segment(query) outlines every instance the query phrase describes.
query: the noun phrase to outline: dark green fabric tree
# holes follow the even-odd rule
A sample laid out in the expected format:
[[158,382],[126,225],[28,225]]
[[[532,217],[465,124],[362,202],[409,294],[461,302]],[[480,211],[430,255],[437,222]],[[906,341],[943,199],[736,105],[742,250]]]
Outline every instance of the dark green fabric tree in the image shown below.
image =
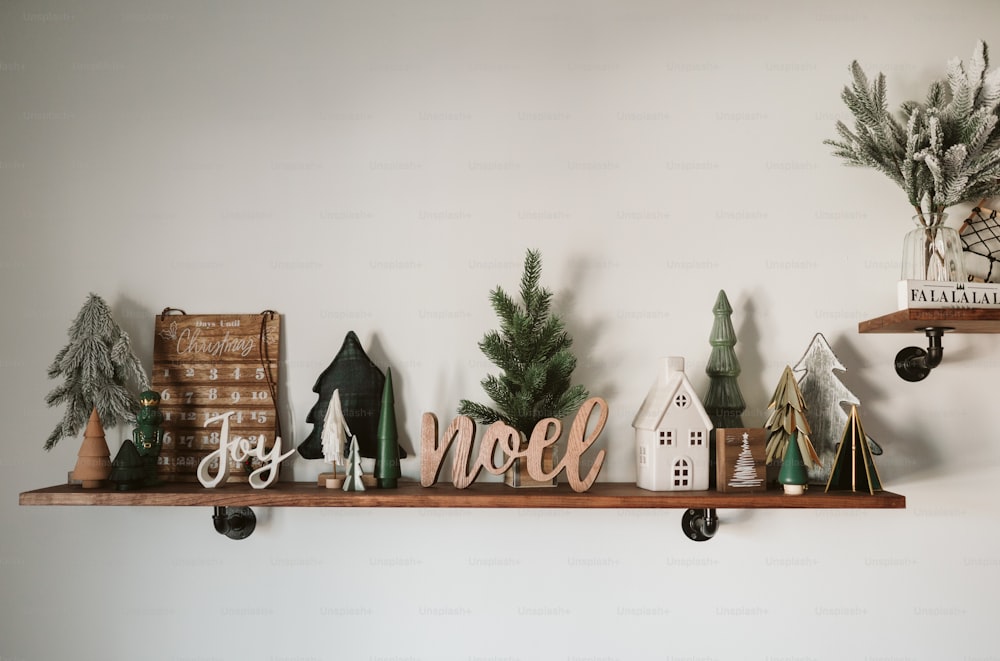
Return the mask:
[[559,317],[551,313],[552,292],[539,286],[541,271],[541,257],[538,251],[527,250],[520,288],[522,304],[518,304],[499,286],[490,292],[490,301],[500,320],[500,330],[488,331],[479,344],[481,351],[502,371],[499,376],[489,374],[480,384],[494,403],[494,407],[462,399],[458,412],[486,425],[500,420],[529,436],[537,422],[548,417],[561,418],[575,412],[589,394],[582,385],[571,385],[571,376],[577,362],[570,350],[572,341]]

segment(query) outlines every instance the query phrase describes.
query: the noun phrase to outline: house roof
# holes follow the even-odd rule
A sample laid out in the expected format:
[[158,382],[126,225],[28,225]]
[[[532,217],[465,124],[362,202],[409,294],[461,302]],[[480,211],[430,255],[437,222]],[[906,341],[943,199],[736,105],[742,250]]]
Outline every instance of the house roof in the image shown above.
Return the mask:
[[680,392],[685,392],[690,396],[692,409],[701,417],[707,429],[712,429],[714,425],[687,377],[684,371],[684,359],[679,357],[671,357],[664,359],[662,368],[633,420],[632,426],[637,429],[657,429],[670,408],[674,406],[675,396]]

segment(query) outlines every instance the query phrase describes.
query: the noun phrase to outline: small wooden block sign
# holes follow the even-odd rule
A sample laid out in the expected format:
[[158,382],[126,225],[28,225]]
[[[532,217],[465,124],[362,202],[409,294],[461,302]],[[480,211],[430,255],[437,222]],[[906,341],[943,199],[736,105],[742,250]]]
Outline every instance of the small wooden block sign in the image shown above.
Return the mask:
[[[218,423],[205,427],[206,423],[229,411],[234,412],[229,421],[229,433],[253,442],[264,435],[266,450],[271,448],[279,432],[276,403],[278,378],[280,315],[273,311],[247,315],[213,314],[199,315],[171,314],[169,308],[155,318],[153,357],[152,389],[160,393],[164,435],[158,470],[161,478],[170,481],[196,481],[197,468],[204,457],[219,450],[220,432]],[[260,467],[252,461],[238,462],[230,459],[229,482],[246,482],[251,472]]]
[[[543,450],[559,441],[563,425],[557,418],[547,418],[538,422],[525,448],[521,448],[519,431],[499,420],[488,427],[480,444],[479,454],[470,466],[471,453],[475,437],[475,422],[467,416],[459,416],[454,419],[440,438],[438,434],[438,422],[434,413],[424,413],[422,418],[421,439],[421,486],[428,487],[434,485],[439,478],[444,458],[453,442],[457,441],[457,451],[452,460],[452,484],[459,489],[464,489],[473,483],[483,469],[495,475],[502,475],[520,458],[526,458],[527,473],[537,481],[550,481],[565,469],[567,481],[574,491],[585,492],[594,484],[607,454],[603,449],[598,452],[586,477],[580,476],[580,461],[582,454],[594,444],[605,426],[608,414],[607,402],[598,396],[589,399],[580,407],[572,424],[564,457],[548,472],[543,465]],[[598,418],[588,435],[589,420],[595,408],[599,408]],[[495,462],[495,454],[498,447],[507,458],[499,466]]]
[[720,428],[715,431],[716,435],[716,489],[720,492],[761,492],[766,490],[766,447],[767,431],[762,428]]

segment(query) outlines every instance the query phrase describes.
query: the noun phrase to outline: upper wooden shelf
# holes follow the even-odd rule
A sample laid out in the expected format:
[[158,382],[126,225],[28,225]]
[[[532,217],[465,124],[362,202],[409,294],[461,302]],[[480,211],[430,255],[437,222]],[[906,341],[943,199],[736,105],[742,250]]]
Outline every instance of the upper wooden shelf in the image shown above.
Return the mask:
[[683,509],[691,508],[750,509],[768,508],[877,509],[905,509],[905,497],[891,492],[867,493],[839,492],[824,493],[821,487],[813,487],[803,496],[787,496],[778,490],[759,493],[721,493],[713,491],[657,492],[643,490],[630,483],[596,483],[587,493],[576,493],[564,484],[550,488],[515,489],[500,483],[476,483],[466,489],[459,490],[447,483],[425,488],[416,483],[403,481],[397,489],[374,489],[361,492],[347,492],[317,487],[315,483],[293,482],[279,483],[267,489],[255,490],[244,484],[232,484],[216,489],[206,489],[196,483],[176,483],[135,491],[117,491],[110,489],[86,489],[73,485],[61,485],[20,493],[19,505],[38,506],[69,505],[130,506],[311,507],[483,508],[642,508]]
[[992,309],[968,309],[937,308],[933,309],[911,309],[901,310],[871,319],[859,322],[858,327],[859,333],[893,333],[923,331],[928,328],[945,328],[958,333],[1000,333],[1000,310]]

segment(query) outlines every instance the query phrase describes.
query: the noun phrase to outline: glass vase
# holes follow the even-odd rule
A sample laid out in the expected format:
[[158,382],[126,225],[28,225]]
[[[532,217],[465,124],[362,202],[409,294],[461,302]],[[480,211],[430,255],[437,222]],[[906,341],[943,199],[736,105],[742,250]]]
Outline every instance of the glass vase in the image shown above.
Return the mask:
[[913,220],[917,227],[905,235],[901,279],[965,282],[966,278],[963,262],[961,241],[958,233],[954,228],[946,227],[947,213],[924,213],[913,216]]

